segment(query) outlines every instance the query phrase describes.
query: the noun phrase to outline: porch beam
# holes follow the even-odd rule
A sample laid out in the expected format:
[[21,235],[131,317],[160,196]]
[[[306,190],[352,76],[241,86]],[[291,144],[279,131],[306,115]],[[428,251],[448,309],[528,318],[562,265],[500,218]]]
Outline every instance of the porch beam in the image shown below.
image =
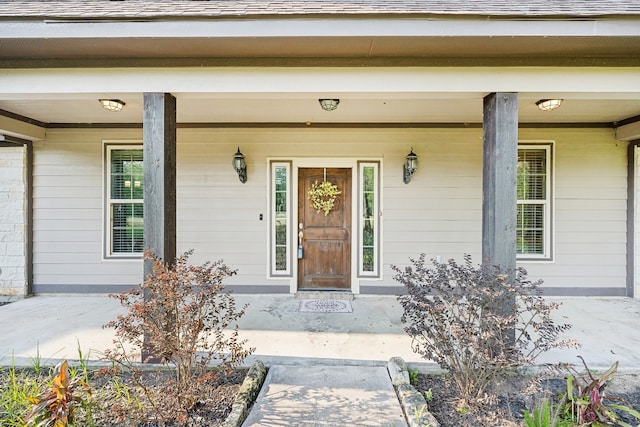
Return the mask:
[[505,272],[511,275],[515,272],[516,264],[516,211],[517,197],[516,190],[517,168],[518,118],[518,93],[506,93],[498,92],[489,94],[484,98],[483,111],[483,199],[482,222],[482,261],[491,263],[498,266]]
[[[144,188],[144,249],[149,251],[166,262],[173,262],[176,256],[176,98],[168,93],[154,93],[144,93],[143,138]],[[144,278],[152,272],[153,262],[149,260],[144,260]]]

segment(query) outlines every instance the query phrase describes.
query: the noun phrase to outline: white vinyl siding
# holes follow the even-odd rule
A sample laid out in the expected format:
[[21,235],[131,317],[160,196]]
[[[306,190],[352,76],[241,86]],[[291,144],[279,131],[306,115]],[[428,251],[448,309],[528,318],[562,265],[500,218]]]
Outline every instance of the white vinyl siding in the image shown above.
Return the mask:
[[105,198],[107,203],[105,211],[107,215],[108,251],[107,256],[138,256],[142,254],[144,238],[143,211],[144,207],[143,202],[144,187],[143,172],[143,151],[141,146],[106,145],[106,170],[107,194]]
[[518,257],[524,259],[550,259],[551,237],[551,185],[552,181],[551,170],[551,145],[520,145],[518,152],[517,183],[517,200],[516,246]]
[[[460,259],[467,252],[480,261],[482,220],[482,131],[478,129],[318,129],[178,129],[177,162],[177,235],[178,253],[194,248],[193,264],[221,259],[239,273],[228,279],[227,285],[289,286],[292,277],[269,277],[270,263],[270,159],[325,157],[380,159],[381,207],[379,215],[382,247],[379,278],[356,278],[362,288],[398,286],[388,265],[406,266],[409,258],[425,251],[427,258]],[[612,129],[523,129],[518,130],[522,141],[553,141],[553,262],[518,260],[533,279],[543,279],[545,288],[626,288],[626,214],[627,144],[616,141]],[[40,284],[83,285],[101,284],[134,285],[142,280],[142,263],[140,259],[103,258],[105,187],[103,140],[139,142],[141,130],[90,129],[86,130],[48,129],[46,141],[34,143],[34,282]],[[420,166],[409,185],[402,183],[402,164],[410,146],[420,158]],[[248,182],[241,184],[230,163],[239,143],[248,163]]]
[[107,237],[105,216],[106,176],[104,163],[106,158],[104,141],[126,141],[129,145],[141,141],[141,131],[129,130],[62,130],[52,129],[47,131],[47,140],[34,143],[33,209],[33,233],[34,285],[50,286],[77,287],[84,292],[91,292],[91,285],[125,286],[129,288],[142,281],[142,259],[105,259]]

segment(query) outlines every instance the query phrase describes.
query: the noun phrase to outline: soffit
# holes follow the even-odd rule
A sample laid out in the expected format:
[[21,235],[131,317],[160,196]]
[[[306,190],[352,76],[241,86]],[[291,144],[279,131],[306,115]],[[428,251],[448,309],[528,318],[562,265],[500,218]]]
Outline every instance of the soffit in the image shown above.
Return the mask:
[[259,39],[241,37],[235,38],[194,38],[186,40],[179,38],[150,38],[138,39],[116,38],[102,39],[94,38],[72,39],[0,39],[0,58],[11,59],[74,59],[79,60],[125,58],[351,58],[398,58],[402,57],[423,58],[435,57],[440,58],[523,58],[531,62],[536,58],[598,57],[609,58],[637,58],[640,54],[640,37],[609,37],[605,38],[589,37],[466,37],[324,37],[320,38],[304,37],[267,37]]

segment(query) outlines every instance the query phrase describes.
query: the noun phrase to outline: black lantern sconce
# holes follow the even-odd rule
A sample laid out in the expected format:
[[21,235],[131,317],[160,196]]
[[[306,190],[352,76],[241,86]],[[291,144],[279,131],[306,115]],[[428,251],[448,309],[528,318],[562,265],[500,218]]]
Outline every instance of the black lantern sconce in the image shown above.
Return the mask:
[[411,180],[414,173],[418,167],[418,156],[413,152],[412,147],[410,153],[406,156],[405,163],[403,167],[404,171],[403,176],[403,180],[405,184],[408,184]]
[[232,160],[232,164],[234,169],[238,174],[239,179],[242,183],[246,183],[247,177],[245,157],[240,151],[239,146],[237,151],[234,155]]

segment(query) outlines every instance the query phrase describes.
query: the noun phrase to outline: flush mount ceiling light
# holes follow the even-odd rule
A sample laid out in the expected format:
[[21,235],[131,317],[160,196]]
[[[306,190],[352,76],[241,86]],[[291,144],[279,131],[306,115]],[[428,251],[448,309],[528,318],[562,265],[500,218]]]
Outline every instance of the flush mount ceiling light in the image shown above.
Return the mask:
[[563,99],[542,99],[538,101],[537,100],[536,104],[538,108],[542,111],[550,111],[560,107],[563,101]]
[[336,110],[339,103],[340,103],[340,99],[319,99],[319,102],[323,110],[328,111],[332,111]]
[[99,101],[104,109],[105,109],[112,112],[120,112],[126,104],[124,103],[126,102],[116,99],[100,99]]

